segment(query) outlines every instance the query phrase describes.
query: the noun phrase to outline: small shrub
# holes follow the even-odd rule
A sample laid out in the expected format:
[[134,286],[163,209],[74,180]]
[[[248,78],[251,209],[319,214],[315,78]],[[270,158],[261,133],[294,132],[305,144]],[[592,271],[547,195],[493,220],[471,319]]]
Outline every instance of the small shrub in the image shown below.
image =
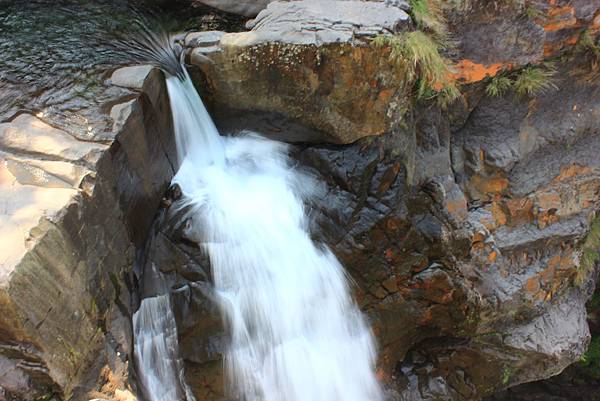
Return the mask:
[[545,68],[530,66],[521,70],[514,83],[515,92],[519,97],[534,96],[544,93],[551,89],[558,89],[556,85],[551,81],[556,72],[550,65]]

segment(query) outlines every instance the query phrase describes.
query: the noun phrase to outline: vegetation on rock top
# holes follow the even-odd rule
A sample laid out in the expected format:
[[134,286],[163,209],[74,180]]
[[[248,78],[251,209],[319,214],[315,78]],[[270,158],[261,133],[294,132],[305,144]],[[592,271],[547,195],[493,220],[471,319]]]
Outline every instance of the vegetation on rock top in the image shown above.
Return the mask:
[[441,107],[445,107],[460,96],[460,92],[452,76],[452,70],[451,63],[441,55],[442,51],[448,49],[451,45],[447,26],[439,2],[435,0],[410,0],[412,18],[417,24],[418,30],[401,33],[393,36],[379,35],[372,41],[375,46],[390,48],[390,60],[399,67],[404,81],[415,86],[417,100],[435,100]]

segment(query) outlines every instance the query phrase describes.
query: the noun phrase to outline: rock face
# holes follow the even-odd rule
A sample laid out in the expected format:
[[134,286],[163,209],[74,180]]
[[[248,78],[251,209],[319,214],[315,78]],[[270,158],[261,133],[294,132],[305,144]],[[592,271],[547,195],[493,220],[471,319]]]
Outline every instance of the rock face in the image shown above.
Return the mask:
[[[314,220],[312,232],[335,252],[357,282],[356,297],[369,316],[380,345],[379,373],[392,399],[413,400],[476,399],[507,387],[557,374],[583,354],[589,339],[585,305],[598,267],[582,263],[581,251],[599,206],[600,170],[594,155],[600,145],[599,132],[593,117],[600,111],[600,88],[578,83],[567,75],[576,68],[568,63],[560,67],[565,78],[557,82],[558,89],[539,99],[491,98],[473,92],[468,114],[457,124],[450,124],[447,116],[434,109],[418,109],[411,124],[381,137],[364,139],[346,147],[312,146],[297,148],[295,158],[327,184],[326,194],[312,205]],[[200,398],[224,399],[219,360],[225,337],[216,314],[205,297],[207,282],[201,278],[178,287],[173,296],[179,300],[182,352],[187,362],[188,378]],[[166,233],[166,245],[178,244],[173,252],[197,270],[207,269],[207,261],[179,233]],[[530,142],[529,132],[539,132],[538,146],[524,145]],[[570,130],[560,129],[558,121],[571,121]],[[497,143],[515,147],[491,152]],[[496,165],[501,155],[513,162]],[[481,152],[470,154],[477,140]]]
[[142,245],[164,189],[173,173],[173,167],[169,164],[174,146],[162,73],[145,67],[133,67],[114,72],[111,83],[122,87],[121,96],[111,110],[114,121],[113,140],[87,143],[42,122],[43,116],[21,114],[0,126],[0,181],[2,252],[0,273],[0,399],[17,400],[49,399],[55,396],[61,399],[89,399],[93,390],[97,396],[124,399],[134,391],[128,382],[131,346],[131,281],[128,277],[137,247]]
[[[228,128],[251,128],[288,140],[348,143],[365,136],[383,134],[402,113],[406,91],[398,85],[394,70],[381,50],[365,45],[365,40],[379,34],[393,34],[411,25],[404,2],[397,6],[379,2],[306,0],[293,2],[273,2],[250,23],[251,32],[223,34],[217,43],[204,44],[202,39],[193,45],[190,58],[193,64],[200,64],[209,82],[207,95],[213,103],[217,118],[228,121]],[[320,133],[310,135],[308,129],[294,138],[288,132],[298,131],[300,125]],[[208,55],[213,63],[206,63],[198,54]],[[229,112],[219,114],[219,109]],[[251,111],[250,122],[247,114]]]
[[[214,32],[189,36],[190,60],[202,68],[197,80],[224,129],[238,129],[236,117],[243,116],[246,124],[287,141],[351,143],[345,146],[305,144],[294,147],[295,159],[325,183],[327,195],[311,204],[314,236],[331,247],[356,281],[356,297],[370,318],[380,345],[379,375],[393,400],[469,400],[491,395],[500,389],[556,375],[581,356],[590,340],[585,304],[593,290],[598,268],[595,255],[600,247],[594,236],[600,199],[600,166],[596,156],[600,142],[600,86],[584,72],[590,68],[582,58],[568,54],[583,31],[596,32],[600,4],[534,2],[538,17],[526,18],[506,6],[490,7],[488,2],[471,2],[467,9],[447,15],[458,41],[456,78],[465,83],[463,98],[444,113],[434,106],[401,102],[406,91],[387,69],[385,60],[354,27],[352,35],[327,28],[309,29],[309,21],[323,19],[301,10],[311,2],[274,2],[251,23],[252,32],[233,35]],[[182,352],[187,364],[187,376],[199,398],[226,399],[219,362],[226,338],[206,296],[206,278],[181,281],[176,292]],[[561,54],[553,83],[558,87],[538,97],[519,97],[512,91],[496,98],[486,95],[486,77]],[[206,259],[180,233],[164,230],[170,249],[198,271],[209,269]],[[352,116],[335,101],[336,81],[357,95],[344,100]],[[365,110],[365,94],[380,95],[389,89],[393,95]],[[286,56],[280,50],[289,44],[299,56],[295,63],[277,64]],[[375,130],[368,117],[381,110],[381,117]],[[376,6],[399,12],[403,9],[380,3]],[[306,78],[314,75],[314,86],[307,86]],[[248,57],[255,62],[251,67],[242,61]],[[320,49],[328,55],[316,61]],[[360,73],[361,81],[346,80]],[[396,32],[390,26],[379,33]],[[372,79],[377,84],[361,86]]]
[[[300,1],[273,2],[241,33],[205,32],[188,34],[184,41],[197,83],[223,130],[253,129],[290,142],[295,166],[309,170],[323,184],[323,194],[308,205],[314,238],[330,247],[354,277],[356,299],[369,318],[379,343],[378,375],[391,400],[473,400],[488,396],[503,399],[498,390],[553,376],[580,358],[590,340],[585,303],[593,291],[598,271],[600,188],[600,87],[586,55],[570,53],[584,30],[595,36],[600,30],[599,1],[533,1],[527,15],[501,2],[471,1],[446,12],[458,47],[452,55],[464,96],[444,111],[429,102],[417,102],[388,60],[389,50],[371,46],[371,38],[414,28],[406,2]],[[146,248],[144,263],[155,266],[168,277],[187,378],[198,399],[228,400],[223,384],[222,351],[228,340],[210,295],[210,264],[201,250],[178,225],[163,220],[177,192],[174,188],[160,202],[175,167],[169,107],[161,74],[144,66],[115,71],[108,80],[120,95],[102,111],[113,119],[110,135],[88,141],[45,123],[43,115],[20,114],[0,125],[0,181],[2,252],[0,271],[0,400],[71,399],[134,400],[137,386],[132,365],[131,316],[139,291],[131,274],[136,249]],[[512,89],[497,97],[486,95],[486,77],[558,56],[553,88],[541,96],[517,96]]]

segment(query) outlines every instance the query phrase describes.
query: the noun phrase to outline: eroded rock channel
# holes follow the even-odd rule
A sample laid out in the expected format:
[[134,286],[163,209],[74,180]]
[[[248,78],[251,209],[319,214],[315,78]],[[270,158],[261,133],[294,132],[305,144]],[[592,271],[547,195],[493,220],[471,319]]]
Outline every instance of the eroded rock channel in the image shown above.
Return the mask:
[[[389,400],[428,400],[523,399],[592,400],[600,388],[596,283],[600,242],[600,96],[599,61],[600,1],[457,2],[345,1],[234,2],[206,0],[167,5],[196,11],[191,23],[174,35],[199,91],[222,133],[232,136],[246,129],[289,143],[294,167],[314,177],[321,187],[306,205],[313,239],[328,246],[353,278],[353,294],[374,332],[378,346],[377,377]],[[0,400],[131,400],[144,398],[133,364],[132,317],[145,290],[152,291],[141,272],[153,267],[167,278],[188,385],[198,400],[228,400],[222,362],[228,336],[211,295],[211,265],[201,248],[185,234],[185,226],[164,218],[181,194],[169,184],[178,167],[168,96],[163,73],[149,66],[133,64],[116,56],[99,59],[90,70],[81,65],[67,65],[62,84],[46,79],[62,61],[40,53],[35,73],[19,74],[32,57],[9,52],[0,68],[0,166],[2,250],[0,264]],[[440,87],[419,98],[419,84],[411,81],[393,53],[402,47],[392,40],[377,45],[376,37],[401,38],[412,32],[438,35],[414,8],[415,4],[437,4],[453,46],[439,48],[461,93],[448,103],[440,103]],[[18,14],[13,3],[0,11],[0,22],[14,26]],[[539,73],[549,80],[543,91],[528,90]],[[61,53],[72,59],[78,45]],[[69,78],[70,70],[88,74]],[[105,15],[104,2],[94,12]]]

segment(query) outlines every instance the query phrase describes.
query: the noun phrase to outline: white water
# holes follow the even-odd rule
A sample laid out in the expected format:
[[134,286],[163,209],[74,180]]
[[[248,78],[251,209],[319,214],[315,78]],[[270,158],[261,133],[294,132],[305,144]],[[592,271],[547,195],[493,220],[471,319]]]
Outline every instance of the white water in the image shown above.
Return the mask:
[[[248,401],[381,401],[381,392],[374,374],[375,350],[372,335],[351,296],[344,270],[330,251],[313,243],[307,231],[307,221],[302,202],[313,193],[314,184],[310,178],[290,167],[285,145],[252,134],[236,137],[221,137],[188,77],[184,81],[170,76],[167,83],[173,114],[180,168],[173,181],[181,186],[191,223],[188,234],[199,241],[210,257],[216,296],[231,337],[225,360],[226,373],[232,396]],[[165,386],[172,378],[164,372],[155,378]],[[173,399],[166,396],[155,400],[168,401]]]
[[183,363],[179,357],[178,341],[176,324],[170,303],[169,294],[142,299],[139,310],[133,315],[134,337],[135,341],[134,352],[141,383],[145,393],[149,401],[180,401],[184,400],[195,401],[185,381]]

